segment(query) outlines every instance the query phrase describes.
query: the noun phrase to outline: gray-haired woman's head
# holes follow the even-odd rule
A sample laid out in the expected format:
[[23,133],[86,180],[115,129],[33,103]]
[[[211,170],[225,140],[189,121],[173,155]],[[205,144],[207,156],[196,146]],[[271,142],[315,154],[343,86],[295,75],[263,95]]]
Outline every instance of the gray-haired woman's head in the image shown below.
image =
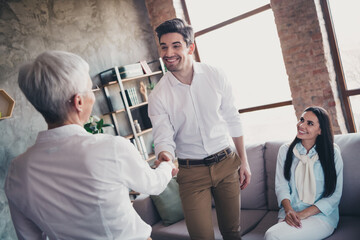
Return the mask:
[[60,51],[46,51],[38,56],[33,62],[23,65],[20,69],[18,79],[18,83],[20,88],[30,102],[43,116],[47,123],[62,123],[67,119],[71,106],[70,101],[75,94],[86,91],[89,77],[89,64],[79,56],[71,53]]

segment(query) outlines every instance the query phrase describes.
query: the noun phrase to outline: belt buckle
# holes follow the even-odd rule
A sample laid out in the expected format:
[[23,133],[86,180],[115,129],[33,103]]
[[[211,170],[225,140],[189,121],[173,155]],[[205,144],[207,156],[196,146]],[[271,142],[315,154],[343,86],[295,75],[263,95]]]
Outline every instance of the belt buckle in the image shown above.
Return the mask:
[[215,158],[214,162],[217,163],[221,161],[221,158],[219,158],[219,154],[217,154],[214,156]]
[[203,159],[205,167],[206,166],[210,166],[214,163],[213,158],[215,158],[216,155],[212,155],[214,156],[209,156]]

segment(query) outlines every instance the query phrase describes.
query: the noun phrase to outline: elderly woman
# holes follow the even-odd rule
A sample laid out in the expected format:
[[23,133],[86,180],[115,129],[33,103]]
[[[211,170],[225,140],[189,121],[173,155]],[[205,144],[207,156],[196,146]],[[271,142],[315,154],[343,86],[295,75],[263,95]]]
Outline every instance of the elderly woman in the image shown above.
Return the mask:
[[34,107],[41,113],[48,125],[48,130],[39,133],[34,145],[23,154],[12,161],[7,176],[5,187],[13,222],[19,239],[40,239],[45,236],[51,239],[140,239],[144,240],[150,238],[151,228],[137,214],[133,208],[129,198],[129,188],[146,194],[159,194],[164,190],[173,175],[177,170],[170,162],[162,162],[155,171],[145,162],[132,144],[127,140],[121,137],[102,134],[93,135],[84,131],[83,124],[89,119],[95,99],[92,89],[92,82],[89,75],[89,66],[82,58],[74,54],[58,51],[47,51],[38,56],[32,63],[25,65],[20,69],[18,82],[22,91]]
[[280,222],[268,229],[265,235],[265,240],[293,239],[303,239],[310,240],[323,239],[331,235],[334,230],[337,226],[339,219],[339,212],[338,207],[342,193],[343,177],[343,163],[340,150],[334,143],[331,123],[327,111],[323,108],[314,106],[305,109],[297,125],[297,135],[292,143],[283,145],[279,150],[277,162],[275,186],[276,193],[279,205],[281,207],[278,217]]

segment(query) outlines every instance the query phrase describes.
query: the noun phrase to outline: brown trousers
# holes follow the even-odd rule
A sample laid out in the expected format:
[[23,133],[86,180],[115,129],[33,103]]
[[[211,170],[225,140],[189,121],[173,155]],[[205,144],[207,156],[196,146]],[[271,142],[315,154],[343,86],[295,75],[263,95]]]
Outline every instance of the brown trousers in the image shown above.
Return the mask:
[[212,195],[214,199],[219,228],[224,240],[236,240],[241,239],[240,232],[240,187],[238,170],[240,166],[240,159],[235,153],[231,153],[225,160],[210,166],[194,166],[186,167],[180,166],[177,181],[179,184],[179,190],[186,223],[191,239],[196,240],[210,240],[214,239],[214,233],[212,219]]

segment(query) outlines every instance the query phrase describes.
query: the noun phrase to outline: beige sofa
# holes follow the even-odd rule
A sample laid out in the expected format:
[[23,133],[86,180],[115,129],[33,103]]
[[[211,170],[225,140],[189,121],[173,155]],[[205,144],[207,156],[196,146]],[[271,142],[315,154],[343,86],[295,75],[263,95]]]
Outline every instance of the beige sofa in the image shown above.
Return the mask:
[[[241,218],[242,235],[244,240],[252,240],[263,239],[264,234],[268,228],[277,222],[278,207],[274,189],[276,160],[279,147],[286,142],[280,141],[274,141],[263,144],[251,145],[246,147],[248,157],[252,173],[252,178],[251,183],[248,188],[241,192],[242,207]],[[341,240],[345,239],[350,240],[360,238],[360,133],[354,133],[335,136],[335,141],[339,146],[341,150],[344,163],[344,178],[343,193],[339,208],[340,212],[340,221],[338,227],[335,231],[328,239],[334,240],[336,239]],[[134,207],[141,217],[153,227],[152,236],[153,240],[177,240],[190,239],[186,227],[184,219],[168,227],[163,225],[151,198],[147,197],[134,201]],[[213,210],[213,219],[215,235],[215,239],[222,239],[217,223],[215,210]]]

